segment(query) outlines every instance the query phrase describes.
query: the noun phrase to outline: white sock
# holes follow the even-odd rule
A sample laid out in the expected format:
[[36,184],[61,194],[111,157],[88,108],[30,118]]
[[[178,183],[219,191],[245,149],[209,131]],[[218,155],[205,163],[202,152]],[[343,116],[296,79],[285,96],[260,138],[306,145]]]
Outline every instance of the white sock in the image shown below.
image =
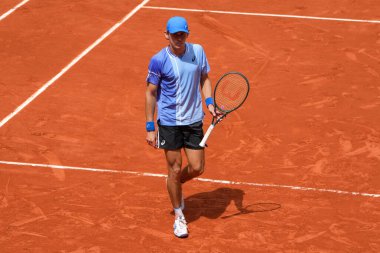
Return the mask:
[[180,207],[178,208],[174,208],[174,210],[176,217],[180,217],[180,216],[184,217],[184,215],[181,208]]

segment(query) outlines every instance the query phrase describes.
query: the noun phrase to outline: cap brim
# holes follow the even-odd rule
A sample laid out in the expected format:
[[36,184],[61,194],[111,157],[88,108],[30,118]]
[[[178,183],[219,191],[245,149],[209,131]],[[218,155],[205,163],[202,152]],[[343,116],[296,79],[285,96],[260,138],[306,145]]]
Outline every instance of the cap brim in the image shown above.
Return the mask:
[[189,31],[184,29],[172,29],[168,31],[169,33],[173,34],[178,32],[182,32],[189,33]]

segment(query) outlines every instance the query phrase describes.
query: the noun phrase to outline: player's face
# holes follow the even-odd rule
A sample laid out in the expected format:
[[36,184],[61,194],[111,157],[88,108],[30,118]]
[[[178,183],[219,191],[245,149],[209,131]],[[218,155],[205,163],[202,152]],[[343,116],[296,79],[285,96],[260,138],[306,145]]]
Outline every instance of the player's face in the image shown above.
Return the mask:
[[185,43],[188,36],[188,34],[184,32],[178,32],[176,33],[166,33],[166,38],[169,40],[170,46],[176,54],[177,53],[184,53],[185,47]]

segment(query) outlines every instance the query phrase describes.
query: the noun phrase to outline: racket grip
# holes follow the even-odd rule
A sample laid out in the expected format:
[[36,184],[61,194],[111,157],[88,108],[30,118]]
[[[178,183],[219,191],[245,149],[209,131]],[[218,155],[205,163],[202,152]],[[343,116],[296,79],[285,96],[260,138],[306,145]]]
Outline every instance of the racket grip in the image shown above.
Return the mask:
[[202,140],[199,145],[202,147],[205,147],[206,142],[209,136],[214,128],[214,126],[215,125],[211,124],[205,134]]

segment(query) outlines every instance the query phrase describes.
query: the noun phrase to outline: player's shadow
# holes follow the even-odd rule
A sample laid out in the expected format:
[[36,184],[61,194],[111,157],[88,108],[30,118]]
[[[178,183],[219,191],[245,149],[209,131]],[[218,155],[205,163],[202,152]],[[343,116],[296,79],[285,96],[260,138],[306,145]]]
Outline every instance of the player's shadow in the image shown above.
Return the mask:
[[[192,195],[185,198],[185,208],[184,212],[186,219],[188,223],[195,221],[201,217],[205,217],[211,219],[216,219],[220,217],[223,219],[232,217],[240,215],[245,215],[251,213],[272,211],[281,208],[281,205],[276,203],[256,203],[243,206],[244,192],[243,190],[224,187],[208,192],[204,192]],[[232,201],[236,208],[236,212],[226,215],[222,216]]]

